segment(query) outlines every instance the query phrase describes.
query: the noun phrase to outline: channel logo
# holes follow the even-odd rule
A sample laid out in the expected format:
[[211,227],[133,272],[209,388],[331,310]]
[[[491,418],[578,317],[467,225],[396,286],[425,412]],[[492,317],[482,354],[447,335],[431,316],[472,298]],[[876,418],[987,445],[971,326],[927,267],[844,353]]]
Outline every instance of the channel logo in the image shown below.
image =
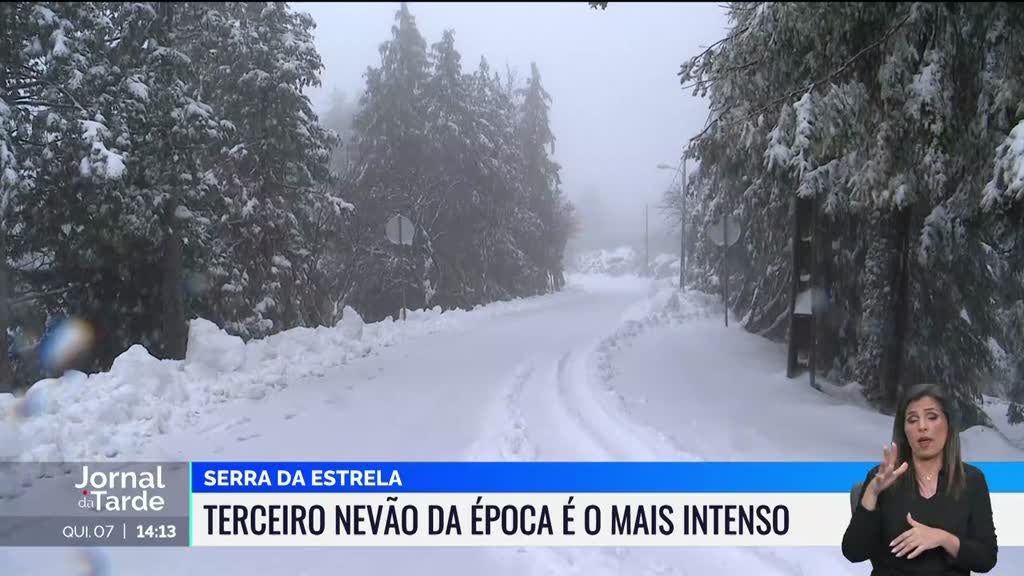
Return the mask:
[[155,465],[152,470],[137,471],[101,471],[91,470],[88,465],[83,465],[80,481],[73,486],[83,495],[78,502],[78,508],[104,512],[162,512],[166,506],[165,498],[161,494],[167,487],[164,478],[164,471],[162,465]]

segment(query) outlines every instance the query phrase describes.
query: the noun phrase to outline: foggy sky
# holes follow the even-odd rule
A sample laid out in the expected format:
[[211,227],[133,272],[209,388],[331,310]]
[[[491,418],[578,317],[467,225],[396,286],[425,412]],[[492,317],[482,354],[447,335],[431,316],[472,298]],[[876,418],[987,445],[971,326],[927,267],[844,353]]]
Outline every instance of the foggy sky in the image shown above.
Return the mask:
[[[504,71],[507,64],[522,80],[528,76],[531,60],[538,64],[543,84],[552,98],[551,121],[556,140],[554,159],[560,163],[563,189],[578,204],[596,192],[608,217],[603,226],[612,227],[603,236],[611,243],[643,240],[643,204],[649,201],[652,235],[661,225],[661,217],[654,206],[674,176],[671,171],[655,169],[658,163],[677,164],[685,142],[703,128],[707,113],[706,102],[681,89],[677,74],[683,62],[725,35],[726,19],[723,9],[716,3],[645,4],[612,2],[605,11],[591,9],[585,2],[556,4],[408,3],[428,46],[439,40],[444,29],[453,28],[464,72],[475,70],[483,54],[493,70]],[[321,116],[333,89],[343,91],[352,99],[363,89],[365,68],[379,65],[378,45],[388,39],[399,3],[293,3],[295,9],[310,13],[317,21],[316,44],[325,65],[321,87],[309,93]]]

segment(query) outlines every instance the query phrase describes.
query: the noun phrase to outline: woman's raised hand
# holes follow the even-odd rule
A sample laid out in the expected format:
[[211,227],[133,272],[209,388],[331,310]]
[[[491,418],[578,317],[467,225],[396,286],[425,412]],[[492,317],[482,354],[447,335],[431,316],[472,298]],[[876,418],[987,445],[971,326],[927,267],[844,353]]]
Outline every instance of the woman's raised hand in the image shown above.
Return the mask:
[[894,442],[883,449],[883,459],[876,474],[867,488],[876,497],[893,484],[909,467],[907,462],[904,462],[897,467],[898,450]]

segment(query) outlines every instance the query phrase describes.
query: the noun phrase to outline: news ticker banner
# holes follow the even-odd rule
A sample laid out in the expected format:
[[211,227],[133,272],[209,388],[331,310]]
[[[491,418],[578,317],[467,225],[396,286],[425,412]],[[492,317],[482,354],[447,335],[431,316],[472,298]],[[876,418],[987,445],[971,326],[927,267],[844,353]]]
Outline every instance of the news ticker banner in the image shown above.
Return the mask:
[[[0,546],[353,546],[357,547],[516,546],[839,546],[851,515],[850,490],[876,464],[871,462],[230,462],[150,463],[0,464]],[[984,471],[991,493],[993,515],[1000,546],[1024,546],[1024,462],[973,463]]]

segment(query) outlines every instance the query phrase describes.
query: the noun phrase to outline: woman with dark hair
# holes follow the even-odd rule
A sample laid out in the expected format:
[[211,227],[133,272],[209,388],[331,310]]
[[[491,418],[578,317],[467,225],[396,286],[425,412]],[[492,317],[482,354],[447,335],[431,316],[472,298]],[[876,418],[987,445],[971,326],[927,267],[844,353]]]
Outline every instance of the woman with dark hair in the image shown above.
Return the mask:
[[960,460],[959,413],[954,403],[939,386],[926,384],[911,388],[901,400],[894,422],[892,444],[884,449],[882,462],[869,472],[842,543],[843,555],[852,562],[872,561],[872,576],[909,574],[958,575],[989,571],[996,565],[997,545],[987,482],[981,470]]

